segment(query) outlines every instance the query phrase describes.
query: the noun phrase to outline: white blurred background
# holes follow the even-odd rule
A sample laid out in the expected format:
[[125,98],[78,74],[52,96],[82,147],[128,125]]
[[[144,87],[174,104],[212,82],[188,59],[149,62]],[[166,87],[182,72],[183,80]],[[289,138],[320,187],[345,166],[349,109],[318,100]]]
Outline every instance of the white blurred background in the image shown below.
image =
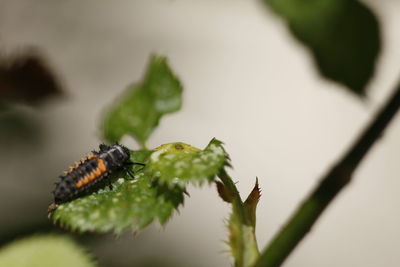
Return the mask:
[[[0,0],[0,47],[2,52],[11,53],[30,44],[41,48],[63,81],[67,92],[67,98],[30,112],[43,126],[44,141],[35,146],[7,147],[8,140],[1,140],[0,167],[0,226],[5,229],[22,225],[28,216],[42,220],[46,215],[47,204],[51,201],[52,184],[59,172],[84,153],[96,147],[100,141],[98,127],[102,111],[130,83],[140,79],[151,53],[159,53],[167,56],[173,69],[184,84],[184,105],[181,112],[165,117],[149,141],[149,148],[168,142],[181,141],[203,148],[213,136],[224,141],[234,167],[230,172],[237,182],[242,196],[247,197],[258,175],[263,194],[258,208],[257,233],[259,247],[263,248],[324,173],[341,155],[386,98],[400,76],[400,2],[395,0],[365,1],[379,17],[383,36],[383,50],[378,62],[376,75],[370,83],[368,99],[363,102],[339,86],[320,78],[308,51],[292,37],[281,20],[256,1],[232,0],[204,1],[184,0],[110,1],[49,1]],[[309,266],[343,266],[400,266],[400,176],[400,117],[398,117],[361,165],[349,187],[335,200],[310,233],[285,263],[286,267]],[[149,259],[172,262],[177,266],[231,266],[225,243],[227,232],[224,225],[229,213],[229,206],[218,198],[215,187],[201,188],[189,188],[190,195],[181,211],[163,228],[152,226],[136,237],[128,234],[116,239],[111,236],[89,246],[102,266],[140,266]],[[133,148],[137,145],[127,137],[123,142]],[[25,186],[32,179],[36,179],[32,186]]]

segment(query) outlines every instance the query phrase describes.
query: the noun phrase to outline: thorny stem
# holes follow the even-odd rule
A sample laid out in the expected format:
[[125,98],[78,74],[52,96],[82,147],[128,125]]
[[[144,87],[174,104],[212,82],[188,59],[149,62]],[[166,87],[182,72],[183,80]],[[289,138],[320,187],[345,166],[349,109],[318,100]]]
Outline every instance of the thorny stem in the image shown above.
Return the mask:
[[245,209],[241,198],[238,190],[235,184],[224,168],[223,168],[218,175],[218,176],[226,187],[232,192],[233,192],[233,202],[232,204],[234,209],[235,209],[243,224],[245,224],[249,223],[249,222],[247,218]]
[[229,220],[230,230],[230,245],[235,261],[234,267],[248,267],[253,265],[255,261],[259,256],[259,253],[254,233],[254,225],[253,227],[247,210],[234,183],[227,173],[225,169],[222,169],[218,175],[224,185],[231,193],[232,214]]
[[352,175],[362,160],[375,142],[382,136],[383,132],[398,110],[400,106],[400,83],[388,101],[378,113],[375,118],[360,136],[354,144],[337,164],[330,170],[311,194],[306,199],[288,221],[284,227],[278,233],[263,252],[254,267],[275,267],[280,266],[298,244],[310,230],[321,214],[334,198],[351,180]]

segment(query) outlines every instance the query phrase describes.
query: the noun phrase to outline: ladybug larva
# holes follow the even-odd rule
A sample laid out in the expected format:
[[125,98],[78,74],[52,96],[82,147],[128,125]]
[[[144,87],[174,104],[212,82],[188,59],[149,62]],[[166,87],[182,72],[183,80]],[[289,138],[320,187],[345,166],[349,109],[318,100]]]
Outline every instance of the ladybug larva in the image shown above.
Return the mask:
[[110,146],[104,144],[100,144],[99,151],[92,151],[92,154],[83,158],[78,162],[77,162],[66,171],[65,174],[60,176],[61,181],[57,183],[53,192],[54,196],[54,206],[76,198],[99,182],[104,181],[114,172],[126,169],[128,173],[132,176],[131,171],[126,167],[133,165],[144,165],[144,164],[130,161],[130,150],[124,146],[117,144]]

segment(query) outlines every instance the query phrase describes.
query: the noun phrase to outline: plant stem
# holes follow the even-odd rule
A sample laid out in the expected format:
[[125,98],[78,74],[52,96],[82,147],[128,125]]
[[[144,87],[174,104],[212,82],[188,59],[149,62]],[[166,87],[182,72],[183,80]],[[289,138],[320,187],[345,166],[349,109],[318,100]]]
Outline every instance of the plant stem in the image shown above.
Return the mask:
[[249,222],[246,215],[247,214],[243,204],[243,202],[241,198],[238,190],[235,184],[224,168],[223,168],[218,175],[218,176],[226,187],[232,192],[233,192],[233,198],[232,205],[234,210],[235,210],[243,224],[248,224]]
[[297,245],[310,230],[313,225],[325,209],[339,192],[350,182],[353,173],[372,146],[382,135],[385,129],[400,107],[400,83],[395,90],[394,93],[354,144],[343,157],[326,175],[315,189],[300,206],[288,221],[284,227],[278,233],[263,252],[254,267],[275,267],[280,266]]
[[[246,212],[243,205],[239,192],[236,186],[224,168],[223,168],[218,175],[222,182],[232,194],[232,198],[231,202],[232,206],[232,213],[229,220],[228,224],[230,233],[229,241],[228,243],[231,249],[232,255],[234,259],[234,267],[244,267],[244,245],[243,230],[242,225],[246,225]],[[236,222],[231,222],[234,218]],[[229,225],[233,223],[233,226]]]
[[234,183],[227,173],[225,169],[222,169],[218,175],[224,185],[231,193],[232,199],[231,198],[232,209],[232,213],[229,220],[228,225],[230,235],[228,243],[235,261],[234,266],[237,267],[248,267],[252,266],[259,256],[259,252],[254,232],[255,228],[251,221],[246,205],[241,199],[240,195]]

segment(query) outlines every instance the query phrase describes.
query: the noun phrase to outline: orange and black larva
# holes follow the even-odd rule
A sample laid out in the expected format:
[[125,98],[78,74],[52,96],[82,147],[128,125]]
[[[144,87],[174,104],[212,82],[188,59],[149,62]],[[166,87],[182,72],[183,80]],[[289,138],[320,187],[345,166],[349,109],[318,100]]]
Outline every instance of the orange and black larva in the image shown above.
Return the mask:
[[[80,160],[80,162],[76,162],[74,166],[71,166],[65,174],[60,176],[61,181],[57,183],[54,192],[54,203],[59,204],[76,198],[99,182],[103,181],[113,173],[117,171],[122,170],[134,164],[143,165],[143,164],[130,161],[130,151],[124,146],[117,144],[110,146],[104,144],[100,144],[99,151],[92,151],[92,154]],[[130,171],[127,169],[130,174]]]

